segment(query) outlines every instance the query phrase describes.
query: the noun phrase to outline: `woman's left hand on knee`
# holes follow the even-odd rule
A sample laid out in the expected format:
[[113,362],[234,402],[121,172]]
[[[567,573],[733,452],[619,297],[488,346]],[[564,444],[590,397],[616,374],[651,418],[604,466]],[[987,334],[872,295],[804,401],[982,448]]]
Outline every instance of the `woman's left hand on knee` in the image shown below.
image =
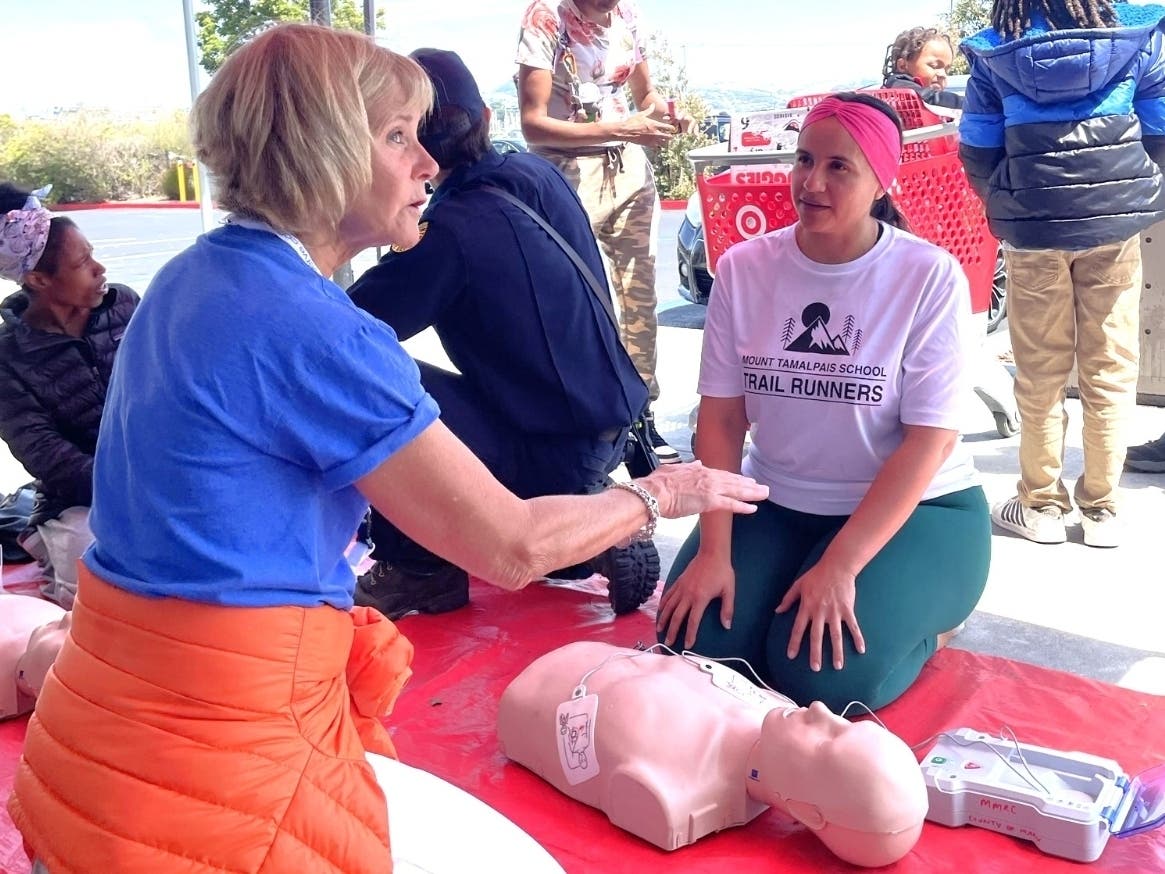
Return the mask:
[[799,599],[800,603],[792,628],[787,653],[789,659],[797,658],[807,629],[809,633],[809,661],[812,671],[821,670],[824,636],[828,629],[835,670],[844,667],[843,625],[848,627],[858,653],[865,653],[865,642],[854,612],[856,597],[856,580],[854,575],[836,568],[823,559],[796,580],[776,609],[777,614],[789,610]]

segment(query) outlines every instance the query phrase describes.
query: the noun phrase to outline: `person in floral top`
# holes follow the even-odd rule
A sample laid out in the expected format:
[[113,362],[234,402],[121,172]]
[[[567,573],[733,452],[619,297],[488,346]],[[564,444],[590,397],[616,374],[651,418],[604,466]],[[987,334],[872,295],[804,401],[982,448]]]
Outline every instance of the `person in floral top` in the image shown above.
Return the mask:
[[[610,270],[610,277],[621,312],[622,339],[654,401],[660,394],[656,377],[655,246],[652,237],[659,207],[651,166],[643,147],[660,147],[678,132],[690,130],[694,121],[657,92],[651,80],[640,17],[633,0],[534,0],[524,14],[516,59],[523,134],[534,152],[556,164],[579,194]],[[650,411],[647,422],[657,458],[662,462],[678,461],[678,454],[657,434]]]

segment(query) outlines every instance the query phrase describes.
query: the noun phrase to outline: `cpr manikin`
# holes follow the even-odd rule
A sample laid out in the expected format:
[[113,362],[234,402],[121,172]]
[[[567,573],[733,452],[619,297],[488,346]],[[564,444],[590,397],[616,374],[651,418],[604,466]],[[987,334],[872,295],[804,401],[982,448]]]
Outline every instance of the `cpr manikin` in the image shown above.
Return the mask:
[[0,719],[7,719],[31,711],[46,675],[67,634],[71,615],[54,603],[38,598],[22,595],[0,594]]
[[595,642],[575,642],[532,662],[504,691],[499,708],[499,736],[503,752],[568,795],[605,812],[612,823],[664,849],[677,849],[715,831],[748,822],[772,805],[809,827],[833,853],[850,863],[873,867],[892,863],[907,854],[918,840],[927,810],[927,794],[917,760],[904,742],[874,722],[852,723],[833,714],[819,702],[802,709],[789,700],[746,683],[739,674],[704,658],[640,652]]

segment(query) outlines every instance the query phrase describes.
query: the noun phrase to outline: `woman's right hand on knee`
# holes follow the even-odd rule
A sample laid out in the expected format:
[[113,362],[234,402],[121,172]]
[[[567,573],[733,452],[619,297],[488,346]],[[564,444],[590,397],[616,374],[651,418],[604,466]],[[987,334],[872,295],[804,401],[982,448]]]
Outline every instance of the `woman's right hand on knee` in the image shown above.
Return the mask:
[[726,630],[730,629],[733,615],[735,588],[735,573],[729,558],[698,551],[672,586],[665,591],[661,597],[656,626],[657,633],[666,630],[664,644],[672,646],[686,620],[686,629],[682,647],[689,649],[695,645],[698,630],[705,611],[713,600],[720,598],[720,623]]
[[726,510],[746,514],[755,512],[757,508],[755,503],[767,499],[769,491],[768,487],[747,476],[707,467],[697,460],[691,463],[663,465],[638,482],[655,496],[659,504],[660,515],[666,519]]

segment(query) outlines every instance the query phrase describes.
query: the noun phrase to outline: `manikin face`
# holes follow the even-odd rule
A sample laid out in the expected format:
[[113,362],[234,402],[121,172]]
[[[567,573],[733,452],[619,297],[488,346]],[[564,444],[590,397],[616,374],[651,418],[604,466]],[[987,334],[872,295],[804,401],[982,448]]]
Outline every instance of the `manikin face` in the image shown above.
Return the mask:
[[384,129],[374,136],[372,144],[372,184],[370,190],[360,197],[341,222],[340,231],[345,242],[357,249],[393,244],[408,249],[419,241],[418,221],[427,199],[425,183],[438,172],[437,165],[420,144],[417,136],[420,112],[408,111],[390,118]]
[[899,58],[896,65],[898,71],[920,82],[923,86],[944,89],[947,78],[947,72],[953,61],[953,52],[947,41],[942,39],[933,39],[923,46],[918,56],[911,60]]
[[834,714],[822,702],[813,702],[808,707],[792,709],[785,714],[785,718],[775,725],[774,729],[781,738],[782,750],[791,758],[814,760],[822,753],[822,746],[831,743],[854,728],[854,724]]
[[28,273],[28,284],[45,303],[82,309],[92,309],[100,304],[107,290],[105,267],[93,257],[93,248],[83,234],[75,227],[64,227],[57,262],[57,272],[51,275],[35,270]]
[[[787,803],[797,803],[804,822],[827,821],[861,830],[893,832],[907,822],[921,821],[919,802],[925,813],[925,789],[919,799],[920,774],[915,760],[906,745],[873,722],[851,722],[836,715],[818,701],[808,707],[790,710],[783,719],[766,720],[764,742],[772,757],[763,764],[768,768],[766,782]],[[895,797],[903,800],[902,810],[895,809]]]
[[855,141],[836,118],[825,118],[810,125],[800,133],[794,167],[791,173],[791,190],[802,231],[817,236],[834,238],[841,244],[859,234],[865,223],[872,222],[869,214],[873,204],[884,192],[865,157]]

